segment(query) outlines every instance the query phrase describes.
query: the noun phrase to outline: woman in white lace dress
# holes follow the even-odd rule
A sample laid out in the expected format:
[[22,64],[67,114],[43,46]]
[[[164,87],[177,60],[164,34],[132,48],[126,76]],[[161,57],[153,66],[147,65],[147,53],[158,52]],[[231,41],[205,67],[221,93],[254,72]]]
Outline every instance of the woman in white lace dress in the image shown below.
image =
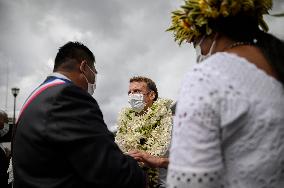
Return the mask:
[[193,44],[197,52],[197,61],[202,63],[194,65],[184,78],[177,105],[176,116],[174,121],[172,146],[170,150],[170,161],[167,182],[169,187],[182,188],[218,188],[222,187],[231,188],[284,188],[284,182],[284,57],[284,42],[265,32],[268,28],[262,18],[263,14],[267,13],[272,6],[272,0],[185,0],[185,5],[178,11],[173,12],[173,22],[170,30],[174,32],[176,40],[181,43],[185,41]]

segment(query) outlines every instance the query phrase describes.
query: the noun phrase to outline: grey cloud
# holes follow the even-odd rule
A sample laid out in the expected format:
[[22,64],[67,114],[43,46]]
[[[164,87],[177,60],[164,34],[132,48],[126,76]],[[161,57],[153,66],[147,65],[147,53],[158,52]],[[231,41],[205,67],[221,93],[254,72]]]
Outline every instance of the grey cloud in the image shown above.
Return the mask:
[[[184,74],[195,61],[194,50],[187,45],[180,47],[173,41],[172,34],[164,31],[170,26],[170,12],[179,6],[184,1],[146,0],[61,0],[52,0],[48,1],[40,0],[0,0],[0,23],[1,27],[0,44],[0,108],[4,108],[6,92],[6,66],[9,61],[9,88],[16,86],[21,88],[20,94],[18,98],[18,111],[28,95],[52,70],[52,63],[58,48],[69,40],[79,40],[88,46],[95,54],[99,73],[98,78],[98,87],[94,96],[99,102],[107,124],[111,126],[115,124],[118,111],[127,104],[127,92],[129,78],[135,75],[143,75],[152,78],[157,84],[160,96],[176,99],[178,94],[180,83]],[[266,17],[272,32],[278,36],[284,33],[281,24],[283,19]],[[277,0],[275,4],[275,13],[284,9],[282,0]],[[13,98],[8,90],[9,95],[8,102],[8,112],[12,111]]]

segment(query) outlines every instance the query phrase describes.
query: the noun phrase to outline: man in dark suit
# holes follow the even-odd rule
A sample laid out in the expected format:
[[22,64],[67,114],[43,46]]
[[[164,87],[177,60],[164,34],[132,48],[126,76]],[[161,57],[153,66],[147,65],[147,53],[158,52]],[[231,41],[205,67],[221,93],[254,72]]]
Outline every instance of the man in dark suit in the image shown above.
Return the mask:
[[94,55],[87,47],[80,43],[76,42],[69,42],[60,48],[55,59],[54,72],[32,93],[23,106],[19,116],[13,144],[14,188],[37,188],[41,187],[50,188],[78,188],[91,187],[102,188],[115,187],[144,188],[146,181],[145,175],[139,167],[136,161],[129,156],[123,154],[115,143],[113,136],[108,130],[103,118],[102,113],[96,101],[92,96],[95,86],[97,72],[94,65],[95,61]]

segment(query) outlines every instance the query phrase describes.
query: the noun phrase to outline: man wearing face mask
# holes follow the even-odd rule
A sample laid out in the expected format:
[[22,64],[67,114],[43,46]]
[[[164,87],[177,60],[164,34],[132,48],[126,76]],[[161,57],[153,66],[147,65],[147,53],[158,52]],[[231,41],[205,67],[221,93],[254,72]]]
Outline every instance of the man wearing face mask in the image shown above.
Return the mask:
[[102,113],[96,101],[92,96],[95,88],[97,71],[94,64],[95,58],[92,52],[85,46],[78,42],[69,42],[60,48],[56,56],[55,61],[54,70],[39,87],[35,89],[26,101],[20,112],[13,142],[13,152],[14,186],[16,188],[24,187],[71,188],[99,187],[97,188],[116,187],[128,188],[137,187],[142,188],[146,187],[146,181],[145,174],[139,167],[136,161],[131,157],[123,154],[115,143],[112,134],[108,130],[103,118]]
[[165,181],[168,163],[168,151],[171,139],[172,119],[172,112],[170,108],[172,103],[172,100],[166,99],[158,98],[158,92],[155,84],[151,79],[140,76],[130,78],[130,83],[128,93],[128,101],[130,106],[123,109],[120,114],[118,120],[118,131],[116,137],[116,142],[123,152],[127,153],[138,161],[139,161],[142,168],[147,172],[149,179],[149,187],[165,187]]

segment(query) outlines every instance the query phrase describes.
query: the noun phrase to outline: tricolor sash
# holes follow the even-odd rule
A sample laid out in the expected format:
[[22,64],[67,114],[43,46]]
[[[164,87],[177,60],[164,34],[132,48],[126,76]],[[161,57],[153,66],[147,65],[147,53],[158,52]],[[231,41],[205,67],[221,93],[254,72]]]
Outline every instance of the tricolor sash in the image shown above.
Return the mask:
[[50,77],[48,77],[45,82],[42,83],[39,87],[34,90],[26,100],[22,107],[18,117],[18,121],[19,120],[22,114],[32,101],[40,94],[47,89],[54,86],[60,85],[71,81],[65,79],[59,78],[52,76]]

